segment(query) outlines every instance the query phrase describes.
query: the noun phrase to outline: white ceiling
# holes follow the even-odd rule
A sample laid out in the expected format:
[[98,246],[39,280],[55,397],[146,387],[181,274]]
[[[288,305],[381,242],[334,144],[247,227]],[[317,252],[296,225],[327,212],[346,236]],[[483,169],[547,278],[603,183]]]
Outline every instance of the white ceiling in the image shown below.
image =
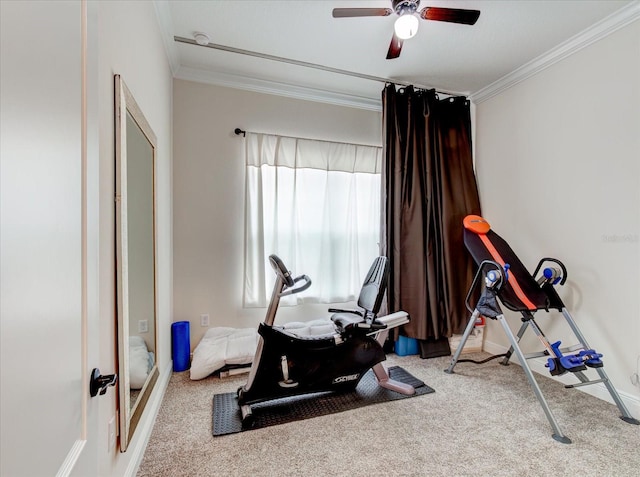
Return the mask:
[[391,7],[391,0],[296,0],[274,1],[262,0],[164,1],[156,0],[155,5],[163,32],[163,38],[175,77],[300,97],[325,97],[334,102],[354,101],[364,107],[378,105],[383,83],[283,62],[174,41],[175,36],[193,39],[194,32],[205,32],[210,38],[210,43],[332,68],[459,94],[476,94],[546,57],[557,56],[577,45],[586,43],[620,24],[640,18],[640,1],[554,0],[519,1],[483,0],[422,0],[419,9],[428,6],[473,9],[482,11],[474,26],[422,20],[417,36],[404,42],[401,57],[391,60],[385,60],[396,17],[332,18],[332,9],[339,7]]

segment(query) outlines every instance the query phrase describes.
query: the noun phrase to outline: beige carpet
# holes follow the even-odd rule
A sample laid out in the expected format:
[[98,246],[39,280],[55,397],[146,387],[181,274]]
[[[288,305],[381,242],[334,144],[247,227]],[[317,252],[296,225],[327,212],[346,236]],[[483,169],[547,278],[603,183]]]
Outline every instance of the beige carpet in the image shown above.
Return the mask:
[[[211,378],[196,382],[190,381],[188,372],[173,373],[138,474],[139,477],[180,476],[364,476],[375,475],[416,476],[528,476],[624,477],[640,475],[640,427],[622,422],[615,406],[576,390],[568,390],[553,380],[537,375],[541,388],[564,433],[573,440],[572,444],[562,444],[551,438],[552,430],[519,365],[501,366],[496,360],[483,365],[459,363],[453,376],[444,373],[450,358],[422,360],[416,356],[402,357],[391,355],[385,364],[401,366],[437,391],[410,399],[379,404],[337,414],[221,437],[212,437],[212,398],[215,393],[234,391],[245,382],[247,375],[225,379]],[[478,360],[488,355],[470,355]]]

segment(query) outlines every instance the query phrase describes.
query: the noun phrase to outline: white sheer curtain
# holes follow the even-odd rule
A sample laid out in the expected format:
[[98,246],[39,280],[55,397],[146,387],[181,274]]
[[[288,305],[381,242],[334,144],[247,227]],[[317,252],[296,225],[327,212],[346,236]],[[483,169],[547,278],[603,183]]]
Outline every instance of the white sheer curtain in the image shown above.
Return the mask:
[[310,289],[301,294],[288,297],[282,304],[315,303],[339,303],[356,299],[367,271],[373,260],[379,254],[380,174],[382,148],[260,134],[246,133],[246,179],[244,305],[248,307],[263,307],[268,304],[275,276],[268,262],[268,255],[277,254],[295,275],[307,274],[313,283]]

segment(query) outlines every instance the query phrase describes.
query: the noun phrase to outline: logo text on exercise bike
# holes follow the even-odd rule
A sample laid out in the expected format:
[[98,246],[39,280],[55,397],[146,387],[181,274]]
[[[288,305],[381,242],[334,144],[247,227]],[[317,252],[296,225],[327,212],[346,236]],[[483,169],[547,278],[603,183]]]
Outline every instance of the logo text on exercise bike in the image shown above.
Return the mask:
[[355,374],[347,375],[338,377],[333,380],[331,384],[337,384],[350,381],[357,380],[359,376],[358,372]]

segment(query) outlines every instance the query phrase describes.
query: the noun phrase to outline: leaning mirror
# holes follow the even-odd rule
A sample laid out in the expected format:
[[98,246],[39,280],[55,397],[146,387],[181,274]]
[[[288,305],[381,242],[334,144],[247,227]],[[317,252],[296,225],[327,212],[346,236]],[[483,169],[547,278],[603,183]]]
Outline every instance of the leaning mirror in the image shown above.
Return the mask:
[[121,453],[126,450],[159,375],[155,357],[157,353],[157,316],[156,277],[155,176],[156,137],[131,93],[120,76],[115,75],[115,111],[116,229],[117,321],[118,334],[120,447]]

